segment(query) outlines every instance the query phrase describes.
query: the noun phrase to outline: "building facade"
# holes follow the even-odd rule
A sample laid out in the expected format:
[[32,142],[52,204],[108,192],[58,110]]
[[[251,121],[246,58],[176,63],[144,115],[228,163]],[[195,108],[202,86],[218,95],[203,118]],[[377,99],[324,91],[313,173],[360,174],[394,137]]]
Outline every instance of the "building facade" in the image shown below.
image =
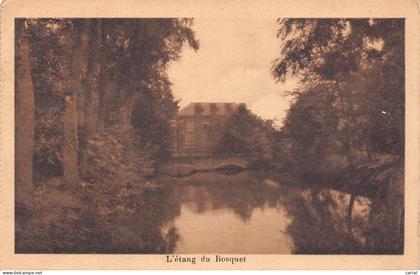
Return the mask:
[[208,156],[212,155],[221,138],[227,121],[238,108],[242,104],[232,103],[191,103],[180,110],[175,123],[176,131],[176,142],[174,150],[174,157],[191,157]]

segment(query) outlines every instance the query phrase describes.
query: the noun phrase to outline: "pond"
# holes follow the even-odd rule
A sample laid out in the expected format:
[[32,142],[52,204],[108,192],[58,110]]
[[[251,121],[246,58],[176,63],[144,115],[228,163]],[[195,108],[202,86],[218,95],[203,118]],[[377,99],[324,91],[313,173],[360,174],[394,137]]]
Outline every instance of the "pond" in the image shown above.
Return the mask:
[[[371,199],[360,196],[356,197],[350,217],[348,212],[351,195],[340,191],[312,186],[299,186],[284,182],[271,180],[267,175],[247,171],[236,175],[222,175],[214,173],[200,173],[183,178],[161,177],[152,185],[144,195],[152,213],[148,212],[147,216],[142,215],[141,223],[154,225],[153,230],[160,229],[161,240],[165,240],[166,252],[173,253],[185,253],[288,254],[357,254],[400,253],[402,248],[402,237],[397,237],[388,229],[384,206],[380,199]],[[151,222],[146,219],[158,219],[160,222]]]

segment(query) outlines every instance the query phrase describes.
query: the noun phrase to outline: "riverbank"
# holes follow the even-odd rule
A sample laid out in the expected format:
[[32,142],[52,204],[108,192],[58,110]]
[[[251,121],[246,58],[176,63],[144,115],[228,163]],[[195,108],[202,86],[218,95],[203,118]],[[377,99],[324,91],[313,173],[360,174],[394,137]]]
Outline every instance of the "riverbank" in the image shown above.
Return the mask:
[[[118,184],[81,182],[71,188],[64,188],[61,178],[52,179],[39,185],[34,194],[33,204],[29,210],[17,207],[16,232],[16,252],[22,253],[178,253],[177,249],[200,252],[199,247],[193,244],[199,241],[207,240],[208,249],[218,253],[214,245],[228,252],[232,249],[254,249],[248,253],[270,250],[274,253],[302,253],[306,254],[329,253],[398,253],[401,248],[401,221],[397,220],[399,205],[392,208],[393,199],[368,198],[361,196],[356,196],[352,218],[352,230],[348,230],[348,210],[351,194],[321,185],[313,185],[291,181],[291,176],[276,180],[262,171],[246,171],[233,175],[227,175],[215,173],[199,173],[186,177],[177,178],[165,176]],[[258,243],[243,237],[234,247],[224,246],[223,235],[230,234],[231,227],[223,227],[232,222],[236,224],[230,240],[234,239],[238,230],[243,230],[245,235],[259,228],[267,233],[268,227],[272,233],[265,235]],[[204,239],[205,232],[200,230],[204,218],[207,224],[213,224],[219,227],[220,242],[210,242],[215,230],[210,230]],[[189,230],[201,232],[199,238]],[[285,241],[278,243],[274,242],[280,237]],[[180,242],[181,237],[189,243]]]
[[[150,186],[146,181],[121,184],[103,183],[91,184],[87,182],[81,182],[70,188],[63,188],[62,178],[54,178],[40,184],[35,191],[30,205],[16,205],[16,253],[151,253],[170,253],[170,232],[166,235],[161,235],[157,229],[163,224],[163,218],[156,217],[157,220],[146,222],[139,220],[139,215],[151,215],[159,209],[151,209],[152,205],[151,200],[160,200],[165,201],[170,194],[170,189],[164,190],[163,186]],[[146,233],[150,231],[155,231],[152,236]]]
[[[276,179],[282,179],[287,178],[290,183],[295,184],[308,185],[329,188],[334,188],[341,191],[352,194],[369,197],[379,197],[384,198],[388,193],[389,187],[391,183],[399,186],[400,193],[403,194],[404,178],[404,164],[402,160],[396,156],[384,155],[370,161],[356,162],[351,166],[345,161],[324,161],[320,169],[316,170],[309,170],[298,165],[302,169],[288,169],[286,165],[274,170],[273,177]],[[342,159],[346,158],[343,155]]]
[[[227,187],[234,192],[236,188],[240,195],[244,186],[258,187],[260,182],[248,173],[242,173],[230,176],[219,174],[200,174],[178,179],[166,176],[133,182],[114,182],[104,181],[93,184],[83,181],[68,188],[61,177],[51,178],[43,182],[39,182],[30,205],[16,205],[16,241],[15,245],[17,253],[172,253],[178,236],[174,228],[166,226],[165,233],[161,231],[162,227],[179,215],[180,208],[179,203],[174,196],[178,196],[177,186],[213,186],[217,189]],[[247,203],[250,194],[246,193],[238,196],[235,201]]]
[[[266,204],[276,205],[280,199],[292,205],[298,202],[305,204],[313,203],[314,198],[305,196],[307,191],[316,196],[319,212],[329,211],[324,199],[330,197],[338,200],[341,208],[347,210],[352,218],[352,225],[357,227],[358,219],[350,210],[357,205],[358,198],[369,198],[372,202],[370,208],[381,213],[373,222],[374,226],[363,230],[379,230],[381,236],[387,236],[380,251],[392,253],[401,251],[404,228],[403,201],[404,188],[403,164],[394,159],[389,158],[348,169],[336,170],[334,174],[307,175],[307,174],[294,175],[285,170],[277,171],[266,169],[250,169],[250,161],[243,157],[221,157],[179,160],[174,159],[163,165],[150,176],[143,172],[135,172],[135,165],[128,166],[124,164],[127,159],[132,159],[140,152],[132,150],[130,154],[118,153],[113,160],[103,160],[99,159],[88,167],[94,176],[69,186],[62,177],[54,177],[38,182],[30,205],[16,205],[16,251],[20,253],[172,253],[179,238],[176,227],[168,226],[181,212],[180,194],[187,190],[193,190],[197,200],[210,190],[216,204],[231,208],[245,220],[250,218],[255,208],[264,208]],[[101,155],[96,150],[97,146],[118,147],[118,141],[101,138],[94,142],[90,149],[95,156]],[[337,232],[337,238],[352,236],[352,229],[348,233],[346,216],[340,216],[344,223],[343,228],[344,232]],[[115,163],[107,170],[101,166],[102,161]],[[290,209],[291,213],[298,216],[300,207]],[[129,169],[131,174],[125,173],[123,177],[117,172]],[[139,163],[150,165],[144,157]],[[299,253],[307,251],[304,245]],[[375,248],[363,248],[374,252]],[[167,171],[176,172],[176,177]],[[338,191],[342,198],[335,197]],[[196,171],[188,175],[183,173],[189,172]],[[310,235],[306,230],[305,236]],[[225,200],[232,200],[226,204]]]

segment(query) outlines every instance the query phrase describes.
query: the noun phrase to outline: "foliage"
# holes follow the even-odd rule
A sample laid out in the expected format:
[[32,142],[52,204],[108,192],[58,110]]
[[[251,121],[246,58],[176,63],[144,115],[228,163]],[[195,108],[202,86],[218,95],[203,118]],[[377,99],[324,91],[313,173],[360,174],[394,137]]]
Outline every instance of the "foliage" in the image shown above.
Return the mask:
[[[33,80],[33,89],[27,89],[21,93],[35,96],[35,116],[28,123],[35,126],[34,150],[28,150],[29,161],[33,155],[36,190],[31,189],[30,206],[16,203],[16,250],[23,252],[96,252],[171,253],[177,236],[176,230],[170,229],[164,237],[159,229],[165,221],[165,216],[150,223],[142,223],[145,215],[158,215],[160,207],[153,209],[150,200],[169,203],[170,190],[151,195],[141,189],[146,183],[144,178],[153,174],[159,163],[169,156],[169,149],[171,145],[170,124],[177,110],[177,103],[173,97],[167,71],[172,61],[178,60],[184,47],[188,46],[198,50],[199,45],[191,28],[194,20],[186,18],[138,19],[63,19],[41,18],[37,19],[17,19],[17,25],[24,27],[16,33],[17,41],[27,41],[29,46],[29,61],[18,72]],[[16,79],[17,84],[22,84],[22,79]],[[27,166],[32,167],[32,162],[26,161]]]
[[340,135],[342,130],[339,129],[340,120],[334,108],[334,97],[331,93],[331,88],[327,85],[322,86],[318,86],[304,93],[297,95],[296,102],[293,104],[288,112],[287,118],[282,130],[282,137],[286,137],[289,146],[288,150],[282,150],[284,154],[277,156],[283,159],[288,152],[289,157],[288,162],[289,169],[300,170],[302,166],[308,172],[320,171],[322,158],[333,151],[339,149],[335,143],[337,141],[332,138],[333,135]]
[[152,157],[155,149],[140,143],[136,137],[136,133],[133,129],[109,128],[102,131],[98,131],[95,135],[88,140],[85,148],[84,155],[86,160],[84,166],[80,167],[82,178],[89,182],[101,185],[105,182],[113,182],[120,185],[141,180],[146,175],[153,173],[154,167],[154,161]]
[[166,72],[171,62],[178,60],[182,50],[187,45],[197,50],[199,45],[191,28],[193,21],[187,18],[181,19],[172,18],[164,19],[93,19],[89,20],[79,19],[26,19],[26,32],[30,46],[31,65],[36,107],[34,164],[37,178],[63,174],[63,116],[65,112],[65,97],[69,94],[70,84],[73,79],[70,68],[74,61],[73,45],[78,35],[82,35],[83,31],[87,32],[86,52],[79,57],[80,78],[82,90],[77,92],[78,137],[79,152],[83,152],[91,133],[95,135],[96,127],[118,127],[133,124],[142,143],[157,147],[155,157],[161,160],[168,158],[172,141],[169,133],[169,125],[177,110],[177,103],[172,96],[171,85]]
[[152,92],[152,91],[143,93],[139,99],[138,103],[133,111],[131,119],[131,123],[137,132],[142,142],[148,142],[157,148],[153,157],[162,162],[168,160],[174,142],[173,131],[171,125],[171,121],[174,119],[178,109],[177,103],[174,99],[169,86],[165,84],[163,92]]
[[[118,182],[105,181],[100,184],[92,184],[82,183],[68,190],[61,178],[49,178],[47,182],[43,182],[37,189],[34,195],[34,207],[29,210],[18,208],[16,227],[16,253],[173,253],[175,242],[179,237],[175,229],[171,226],[165,234],[161,234],[161,227],[178,213],[179,209],[174,207],[171,197],[172,187],[147,190],[136,184],[122,184]],[[172,210],[163,215],[163,208]]]
[[[382,155],[393,155],[403,158],[404,149],[404,21],[399,19],[281,19],[278,35],[285,40],[280,58],[276,60],[273,69],[273,74],[277,80],[282,81],[291,76],[299,76],[301,80],[301,87],[293,93],[295,100],[287,115],[282,132],[278,137],[276,146],[288,156],[291,164],[285,163],[278,154],[275,158],[284,166],[288,165],[302,171],[323,171],[321,166],[336,165],[340,163],[341,169],[377,159]],[[327,170],[322,173],[332,172]]]
[[[34,167],[35,177],[42,176],[57,176],[62,174],[62,154],[61,147],[63,136],[62,126],[60,122],[60,115],[53,108],[37,116],[35,130],[36,128],[35,137],[36,141],[34,149]],[[44,170],[45,166],[49,168]]]
[[265,162],[269,162],[271,158],[271,140],[274,129],[271,121],[265,121],[254,114],[243,105],[240,105],[235,113],[227,121],[219,143],[215,151],[221,154],[240,154],[250,156]]

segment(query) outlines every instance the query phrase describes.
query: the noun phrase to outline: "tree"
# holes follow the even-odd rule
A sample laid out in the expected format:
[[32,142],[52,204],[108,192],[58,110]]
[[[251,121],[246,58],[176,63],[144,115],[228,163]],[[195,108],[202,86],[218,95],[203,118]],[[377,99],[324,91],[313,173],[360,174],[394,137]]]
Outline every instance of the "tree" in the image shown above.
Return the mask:
[[149,143],[157,148],[154,157],[160,161],[166,161],[170,156],[170,152],[173,146],[174,138],[173,128],[171,126],[171,121],[174,119],[178,109],[177,102],[172,95],[169,81],[164,80],[154,84],[155,86],[149,91],[141,93],[134,104],[130,122],[137,131],[142,142]]
[[70,68],[70,75],[71,77],[68,81],[68,90],[66,91],[64,101],[63,130],[64,134],[63,143],[63,161],[64,179],[67,183],[72,184],[78,183],[80,180],[78,165],[78,121],[78,96],[82,94],[82,88],[81,83],[83,68],[82,70],[83,64],[87,64],[85,60],[87,53],[89,21],[80,22],[76,20],[74,26],[74,43],[72,47],[72,56]]
[[100,97],[100,93],[103,88],[102,82],[103,80],[102,70],[103,66],[103,30],[102,23],[103,19],[94,19],[88,32],[89,46],[87,49],[87,59],[88,57],[87,69],[84,91],[85,100],[84,101],[82,113],[84,113],[84,123],[83,127],[85,132],[85,137],[88,138],[94,135],[98,126],[98,121]]
[[27,40],[27,27],[26,20],[22,19],[15,20],[16,36],[16,74],[15,78],[16,120],[16,143],[15,148],[16,152],[15,156],[16,162],[16,198],[18,202],[30,201],[28,199],[32,192],[33,188],[33,157],[35,128],[35,110],[34,91],[32,79],[30,58],[29,57],[29,44]]
[[[170,122],[174,117],[178,108],[171,91],[171,83],[167,74],[167,70],[171,63],[179,59],[182,48],[187,45],[197,50],[199,45],[190,28],[192,24],[192,19],[148,19],[130,20],[112,19],[104,22],[104,31],[106,35],[104,57],[108,66],[102,72],[113,77],[105,79],[104,92],[104,100],[100,104],[101,115],[104,119],[104,126],[120,126],[126,128],[134,126],[142,142],[151,144],[158,148],[155,156],[162,161],[169,157],[169,150],[173,141],[170,126]],[[108,91],[105,87],[113,87],[114,91]]]
[[237,111],[233,113],[226,123],[220,140],[216,148],[216,152],[223,154],[240,154],[247,155],[254,158],[254,160],[263,161],[266,165],[271,159],[271,141],[274,130],[271,121],[265,121],[248,110],[245,105],[240,105]]
[[58,19],[44,18],[42,19],[26,19],[27,29],[27,39],[31,49],[30,56],[35,102],[35,143],[33,161],[34,159],[34,176],[37,181],[42,178],[52,176],[63,176],[63,171],[62,159],[63,131],[64,96],[68,88],[68,79],[70,79],[70,69],[71,47],[74,41],[71,35],[73,28],[72,19]]
[[[184,46],[189,45],[197,50],[198,44],[191,29],[192,19],[163,19],[60,19],[44,18],[25,20],[27,25],[25,38],[31,47],[27,61],[33,69],[32,74],[35,103],[35,134],[34,161],[36,178],[64,175],[68,182],[78,182],[78,168],[85,166],[84,153],[86,145],[96,134],[98,129],[102,131],[111,127],[137,128],[139,138],[144,144],[151,143],[160,148],[158,153],[168,156],[170,144],[169,123],[176,113],[177,103],[172,96],[171,85],[166,72],[170,63],[178,59]],[[23,114],[17,110],[17,115]],[[24,84],[20,81],[17,86]]]
[[332,151],[337,150],[335,142],[339,133],[338,129],[340,122],[339,113],[334,105],[335,97],[332,91],[333,87],[326,84],[314,87],[296,95],[295,103],[291,107],[288,112],[282,131],[282,136],[286,138],[289,145],[288,152],[283,152],[277,158],[283,158],[286,156],[292,156],[289,160],[289,169],[298,173],[304,172],[309,173],[315,173],[321,169],[322,161]]
[[107,50],[106,57],[109,61],[108,74],[113,76],[113,86],[119,91],[113,95],[116,103],[110,112],[115,115],[111,115],[112,124],[130,125],[133,110],[135,109],[139,99],[146,93],[163,93],[167,88],[163,86],[171,86],[166,73],[170,63],[179,59],[182,48],[187,44],[194,49],[198,49],[198,43],[195,39],[190,27],[192,23],[192,19],[177,19],[170,18],[166,19],[141,19],[129,20],[113,19],[106,22],[107,41],[105,41]]
[[[328,103],[339,120],[338,128],[330,133],[341,145],[341,149],[351,165],[358,160],[354,159],[356,151],[362,151],[370,160],[374,154],[390,154],[403,157],[404,145],[404,21],[397,19],[279,19],[280,26],[278,35],[285,41],[282,49],[281,58],[277,59],[273,68],[273,74],[277,80],[282,81],[291,75],[300,76],[302,80],[302,88],[295,93],[296,97],[295,106],[304,99],[296,95],[307,93],[325,93],[329,95],[318,97],[314,104],[324,105]],[[289,115],[286,119],[286,126],[291,124],[292,115],[289,111]],[[320,133],[319,139],[326,139],[325,133]],[[330,112],[326,109],[320,109],[321,112]],[[331,88],[325,89],[326,84]]]

